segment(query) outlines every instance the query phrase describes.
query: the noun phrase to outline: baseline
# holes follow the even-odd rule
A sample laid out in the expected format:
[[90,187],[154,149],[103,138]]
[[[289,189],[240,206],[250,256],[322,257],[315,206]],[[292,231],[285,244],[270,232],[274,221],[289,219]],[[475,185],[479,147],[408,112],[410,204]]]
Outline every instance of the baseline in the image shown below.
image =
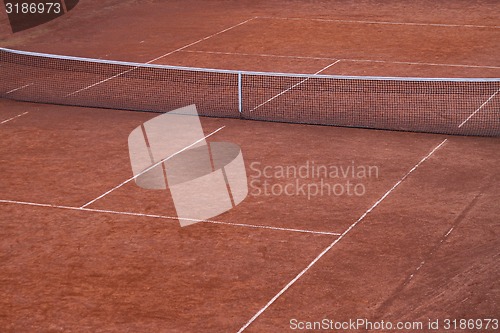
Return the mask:
[[255,18],[262,19],[266,19],[289,20],[306,20],[310,21],[331,22],[345,23],[368,24],[395,25],[418,26],[444,27],[449,27],[472,28],[483,28],[500,29],[500,26],[481,25],[465,24],[457,24],[435,23],[404,22],[386,21],[378,21],[356,20],[328,19],[316,18],[285,17],[276,17],[258,16]]
[[[82,211],[107,214],[123,215],[171,220],[176,220],[179,218],[170,216],[151,214],[138,213],[132,212],[97,209],[77,207],[30,202],[11,200],[0,199],[0,203],[23,205],[30,206],[51,208],[60,209]],[[277,231],[282,231],[312,234],[335,236],[340,236],[340,233],[324,231],[316,231],[303,229],[276,227],[263,225],[258,225],[211,220],[201,220],[197,219],[183,218],[183,219],[197,222],[214,224],[223,225],[243,227],[257,229],[265,229]]]

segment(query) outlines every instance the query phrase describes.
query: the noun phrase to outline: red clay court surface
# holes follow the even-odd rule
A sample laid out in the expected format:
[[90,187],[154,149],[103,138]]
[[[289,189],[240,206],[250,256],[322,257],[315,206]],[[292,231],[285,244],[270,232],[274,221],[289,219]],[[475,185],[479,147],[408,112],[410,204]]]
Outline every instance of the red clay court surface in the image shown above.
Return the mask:
[[[250,181],[255,174],[250,163],[273,167],[306,165],[376,166],[377,177],[335,179],[362,183],[367,191],[361,196],[249,195],[239,206],[207,222],[180,228],[171,199],[167,191],[146,191],[130,182],[84,208],[80,208],[132,176],[126,139],[132,130],[158,114],[37,104],[0,100],[0,332],[294,332],[290,321],[311,322],[327,319],[340,322],[365,318],[374,323],[422,323],[422,328],[391,330],[395,332],[429,332],[428,321],[440,320],[440,332],[498,332],[492,324],[489,328],[444,328],[445,319],[500,319],[499,221],[500,209],[500,138],[466,137],[208,118],[201,118],[206,134],[225,126],[208,141],[231,141],[241,146]],[[213,68],[300,73],[314,73],[333,63],[323,74],[435,77],[499,77],[500,4],[482,0],[471,5],[467,1],[417,2],[390,5],[381,2],[277,1],[106,1],[82,1],[72,12],[52,22],[12,36],[1,15],[1,47],[84,57],[143,62],[160,57],[155,63]],[[273,184],[285,186],[296,179],[273,179]],[[366,332],[365,328],[329,331]],[[391,332],[387,329],[375,329],[371,332]]]

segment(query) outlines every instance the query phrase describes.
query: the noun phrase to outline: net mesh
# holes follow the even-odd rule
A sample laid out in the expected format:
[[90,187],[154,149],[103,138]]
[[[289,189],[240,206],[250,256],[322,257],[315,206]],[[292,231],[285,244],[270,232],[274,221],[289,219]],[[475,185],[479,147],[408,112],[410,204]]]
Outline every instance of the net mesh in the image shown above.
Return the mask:
[[500,136],[500,79],[428,79],[406,78],[349,77],[318,75],[264,73],[189,68],[77,58],[0,49],[0,97],[30,102],[144,111],[165,112],[191,104],[196,104],[200,115],[296,123],[327,125],[462,135]]
[[360,79],[317,78],[269,77],[258,75],[245,75],[243,81],[244,115],[252,119],[271,120],[287,122],[317,124],[436,133],[472,135],[485,135],[496,136],[500,135],[500,82],[437,81]]
[[0,97],[24,101],[79,106],[143,111],[164,112],[192,104],[196,104],[201,114],[209,116],[239,117],[238,104],[238,73],[205,73],[201,71],[190,71],[172,68],[113,62],[101,62],[88,59],[62,58],[8,52],[0,50],[0,72],[2,79],[0,83]]

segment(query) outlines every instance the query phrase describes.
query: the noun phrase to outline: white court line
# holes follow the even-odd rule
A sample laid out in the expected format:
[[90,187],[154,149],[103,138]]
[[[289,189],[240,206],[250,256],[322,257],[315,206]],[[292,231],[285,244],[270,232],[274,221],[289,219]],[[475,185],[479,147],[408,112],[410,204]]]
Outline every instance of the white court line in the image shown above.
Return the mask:
[[389,61],[381,60],[361,59],[340,59],[344,61],[361,62],[386,63],[396,64],[413,65],[436,66],[449,67],[474,68],[500,69],[500,66],[467,65],[463,64],[456,64],[434,63],[419,62],[399,61]]
[[[142,217],[173,220],[178,220],[178,218],[169,216],[128,212],[108,210],[77,207],[37,203],[9,200],[0,200],[0,203],[4,203],[43,207],[80,211],[108,214],[112,214],[121,215]],[[257,225],[209,220],[204,220],[184,218],[183,219],[197,222],[215,224],[261,229],[265,229],[277,231],[283,231],[303,233],[335,236],[339,236],[341,233],[317,231],[289,228],[276,227],[261,225]]]
[[262,19],[266,19],[289,20],[305,20],[310,21],[331,22],[346,23],[369,24],[394,25],[419,26],[445,27],[452,27],[475,28],[484,28],[499,29],[500,26],[477,25],[469,24],[455,24],[433,23],[428,23],[406,22],[380,21],[353,20],[332,19],[310,18],[300,18],[278,17],[269,17],[259,16],[255,18]]
[[247,53],[237,52],[230,52],[210,51],[188,50],[186,50],[182,52],[195,53],[217,54],[224,55],[231,55],[254,56],[267,57],[288,58],[301,59],[324,60],[339,60],[336,58],[326,57],[322,57],[300,56],[286,55],[264,54]]
[[[404,283],[405,287],[410,282],[422,267],[426,264],[426,260],[424,259],[414,271],[407,279]],[[439,242],[439,244],[445,243],[443,242],[446,241],[448,237],[452,232],[454,230],[455,226],[452,226],[444,236]],[[433,254],[431,251],[431,255]]]
[[11,118],[5,120],[1,122],[0,123],[1,124],[3,124],[15,119],[24,115],[28,114],[30,112],[25,112],[21,114],[19,114]]
[[246,323],[241,327],[238,333],[242,332],[250,325],[266,310],[284,293],[311,268],[327,253],[351,231],[355,227],[374,209],[393,191],[412,173],[424,162],[431,156],[443,145],[448,141],[445,138],[440,144],[435,147],[432,151],[423,158],[411,169],[390,189],[363,214],[346,230],[326,248],[305,268],[283,288],[262,308]]
[[[454,229],[454,227],[453,225],[445,235],[444,238],[448,237]],[[441,242],[443,242],[442,240]]]
[[34,84],[35,83],[31,83],[27,84],[23,86],[13,89],[7,92],[6,93],[6,94],[10,94],[14,92],[25,88]]
[[164,57],[183,50],[194,45],[211,38],[221,34],[233,29],[237,27],[245,24],[257,18],[255,17],[249,19],[232,26],[223,30],[206,37],[203,38],[194,42],[179,48],[166,54],[151,61],[150,62],[160,59]]
[[500,92],[500,88],[492,95],[477,109],[470,115],[469,114],[468,118],[463,121],[458,127],[460,128],[466,123],[478,112],[487,104]]
[[[198,40],[194,42],[167,53],[151,60],[144,64],[149,64],[162,58],[177,52],[206,40],[223,33],[242,25],[247,23],[250,21],[255,19],[255,17],[249,19],[234,25],[211,35]],[[128,73],[140,67],[138,66],[110,77],[78,90],[66,95],[66,97],[79,93],[106,82],[120,76]]]
[[397,61],[376,60],[372,59],[357,59],[341,58],[323,57],[303,56],[285,55],[265,54],[251,53],[229,52],[208,51],[186,50],[182,52],[195,53],[217,54],[228,55],[257,56],[262,57],[270,57],[283,58],[300,59],[323,60],[339,60],[345,62],[363,62],[386,63],[394,64],[415,65],[436,66],[451,67],[474,68],[500,69],[500,66],[490,66],[474,65],[456,64],[434,63],[419,62]]
[[336,60],[336,61],[323,68],[315,73],[310,77],[308,77],[297,83],[285,90],[272,97],[266,101],[262,103],[250,110],[250,112],[252,112],[282,95],[286,93],[292,89],[298,86],[307,81],[312,77],[315,75],[319,74],[325,70],[338,63],[341,60]]
[[81,92],[89,89],[96,86],[111,80],[117,77],[121,76],[130,72],[140,67],[133,67],[133,68],[115,75],[100,81],[93,84],[80,89],[66,95],[65,97],[68,97]]
[[136,175],[130,178],[113,188],[104,193],[98,197],[88,202],[79,208],[84,208],[102,198],[110,193],[126,184],[159,165],[164,162],[179,154],[188,149],[201,142],[223,129],[225,126],[221,127],[202,138],[189,145],[173,154],[163,159],[152,165]]

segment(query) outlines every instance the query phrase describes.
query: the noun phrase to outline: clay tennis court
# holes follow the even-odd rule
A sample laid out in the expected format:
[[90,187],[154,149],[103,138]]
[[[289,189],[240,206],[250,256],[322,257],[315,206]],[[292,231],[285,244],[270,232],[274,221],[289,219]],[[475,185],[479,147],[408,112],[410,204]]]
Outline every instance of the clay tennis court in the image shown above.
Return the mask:
[[[280,119],[257,120],[271,117],[270,106],[299,91],[291,105],[322,106],[331,95],[309,93],[323,84],[319,77],[281,81],[279,87],[266,88],[269,81],[250,81],[261,85],[243,97],[244,114],[210,114],[200,120],[209,142],[231,142],[241,147],[250,189],[244,201],[224,214],[181,228],[170,192],[142,189],[130,180],[132,173],[127,139],[134,129],[161,114],[108,108],[26,102],[45,88],[52,94],[75,95],[75,105],[93,96],[108,96],[116,86],[161,100],[169,85],[133,86],[134,77],[90,76],[61,77],[54,66],[33,71],[33,77],[7,72],[9,62],[1,62],[0,73],[9,75],[0,85],[0,185],[0,332],[277,332],[300,331],[361,332],[498,332],[500,290],[499,189],[500,181],[500,96],[495,79],[500,77],[498,4],[494,2],[419,1],[403,4],[369,1],[356,3],[325,1],[81,1],[71,12],[48,23],[13,35],[4,16],[0,16],[0,46],[7,49],[104,60],[237,71],[381,77],[492,79],[481,85],[471,102],[461,93],[466,85],[451,80],[458,102],[456,112],[437,114],[415,108],[415,115],[398,114],[402,127],[384,131],[384,105],[407,94],[398,86],[372,104],[378,110],[373,114],[359,113],[360,123],[331,126],[313,125],[318,119],[297,121],[292,110],[285,109]],[[423,90],[413,101],[445,108],[450,98]],[[199,104],[202,114],[207,106],[239,107],[226,90],[227,102],[210,97]],[[111,99],[142,105],[139,97],[113,95]],[[374,326],[335,327],[359,319],[369,321]],[[365,90],[340,94],[354,103]],[[487,135],[453,135],[460,127]],[[329,192],[319,192],[324,181],[337,187]],[[330,173],[314,174],[313,167],[327,166]],[[332,327],[307,326],[326,319]],[[40,83],[59,80],[57,89]],[[439,321],[438,331],[428,325]]]

